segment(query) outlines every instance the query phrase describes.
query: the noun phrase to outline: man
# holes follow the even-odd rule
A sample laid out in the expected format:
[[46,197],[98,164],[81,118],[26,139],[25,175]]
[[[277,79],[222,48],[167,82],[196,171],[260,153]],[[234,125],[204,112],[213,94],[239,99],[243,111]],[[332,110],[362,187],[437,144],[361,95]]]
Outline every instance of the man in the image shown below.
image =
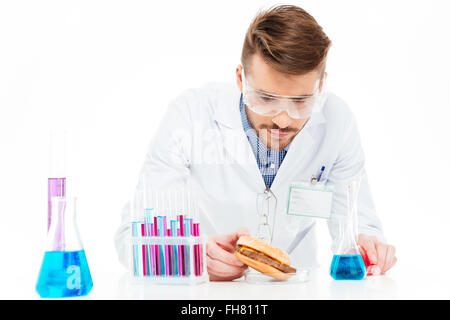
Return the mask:
[[[246,33],[241,59],[242,64],[236,68],[236,85],[216,83],[197,89],[188,90],[172,102],[160,127],[150,146],[141,174],[138,188],[149,187],[154,189],[186,185],[196,191],[199,199],[201,229],[209,236],[207,246],[207,267],[210,280],[231,280],[241,277],[246,267],[236,259],[233,253],[237,239],[244,234],[261,235],[261,220],[257,208],[260,197],[265,192],[277,201],[270,218],[268,235],[273,244],[289,252],[294,266],[311,267],[317,265],[316,256],[315,221],[312,217],[287,215],[286,211],[290,186],[298,182],[309,182],[313,176],[325,185],[334,186],[331,218],[328,223],[331,236],[335,240],[338,235],[336,220],[347,215],[345,183],[357,177],[361,178],[358,206],[358,244],[367,255],[371,265],[367,274],[383,274],[396,263],[395,248],[385,243],[380,222],[375,213],[364,169],[364,158],[354,117],[344,102],[335,95],[324,90],[326,58],[331,42],[312,16],[299,7],[286,5],[272,8],[257,15]],[[123,222],[116,235],[116,245],[120,260],[125,264],[130,260],[126,238],[130,231],[130,208],[126,206],[123,212]]]

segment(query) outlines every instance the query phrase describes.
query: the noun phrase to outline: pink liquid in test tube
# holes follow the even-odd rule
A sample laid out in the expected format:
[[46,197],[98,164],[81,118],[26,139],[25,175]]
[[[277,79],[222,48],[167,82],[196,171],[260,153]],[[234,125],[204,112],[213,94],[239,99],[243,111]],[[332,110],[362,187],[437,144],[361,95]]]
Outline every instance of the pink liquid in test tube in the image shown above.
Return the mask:
[[[169,275],[173,276],[173,246],[171,245],[169,245],[169,250],[168,248],[169,254],[169,271]],[[171,235],[171,230],[169,229],[167,229],[167,236],[170,237]]]
[[[177,246],[178,254],[178,272],[181,277],[183,274],[182,270],[183,266],[182,259],[182,246],[180,245]],[[181,235],[181,233],[179,229],[177,231],[177,236],[180,237]]]
[[[146,252],[146,246],[144,245],[142,245],[142,249],[143,267],[143,275],[146,276],[148,275],[148,269],[147,271],[148,262],[148,258]],[[141,225],[141,233],[142,237],[145,237],[145,225],[143,222]]]
[[[199,276],[203,275],[202,274],[202,261],[201,248],[201,244],[197,244],[199,245],[196,245],[196,261],[197,271],[196,275]],[[199,229],[199,225],[198,223],[194,223],[194,236],[200,236]]]
[[[185,256],[184,252],[185,250],[185,246],[183,245],[181,245],[181,254],[180,258],[181,262],[181,275],[184,276],[186,275],[185,262]],[[183,215],[179,215],[180,231],[180,236],[183,237],[185,236],[184,229],[184,219]]]
[[[169,245],[164,245],[165,259],[165,275],[169,275],[169,269],[170,271],[169,264]],[[163,232],[165,237],[168,236],[167,231],[167,220],[165,215],[163,218]]]

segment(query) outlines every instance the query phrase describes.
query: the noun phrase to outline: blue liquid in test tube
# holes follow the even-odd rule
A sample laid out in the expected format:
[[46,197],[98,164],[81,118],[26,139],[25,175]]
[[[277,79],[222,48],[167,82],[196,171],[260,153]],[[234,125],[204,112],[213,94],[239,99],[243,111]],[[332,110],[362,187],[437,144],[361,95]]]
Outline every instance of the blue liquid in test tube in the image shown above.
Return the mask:
[[[166,276],[165,258],[164,245],[158,245],[159,252],[160,268],[160,275],[162,276]],[[164,235],[163,216],[158,216],[157,219],[158,236],[159,236],[163,237]]]

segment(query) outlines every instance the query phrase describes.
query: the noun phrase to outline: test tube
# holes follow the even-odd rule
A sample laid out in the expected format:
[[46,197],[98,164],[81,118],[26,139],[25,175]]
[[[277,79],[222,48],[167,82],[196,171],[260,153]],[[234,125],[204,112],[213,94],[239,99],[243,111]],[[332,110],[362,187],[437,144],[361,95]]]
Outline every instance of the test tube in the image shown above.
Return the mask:
[[[164,245],[165,259],[165,274],[168,275],[169,275],[169,245]],[[163,215],[162,220],[163,236],[166,237],[168,236],[167,229],[167,219],[165,215],[164,217]]]
[[[135,276],[140,276],[141,264],[141,256],[139,253],[139,246],[137,245],[133,245],[133,254],[134,272]],[[132,236],[135,237],[139,237],[140,233],[139,232],[139,222],[134,221],[136,222],[132,222]]]
[[[146,245],[142,245],[142,249],[143,265],[143,275],[146,276],[148,275],[148,260],[147,251],[147,247]],[[145,223],[140,222],[141,229],[141,233],[142,237],[145,237],[146,232],[145,227]]]
[[[200,255],[200,245],[198,244],[196,245],[194,245],[194,253],[195,259],[194,257],[195,263],[195,275],[197,276],[201,276],[201,272]],[[199,235],[199,225],[198,223],[194,223],[193,226],[193,235],[196,237],[200,236]]]
[[[64,130],[60,130],[52,129],[50,132],[50,167],[48,181],[48,226],[47,231],[49,230],[52,218],[52,214],[58,214],[57,210],[52,213],[52,197],[60,197],[65,198],[66,194],[66,136],[67,132]],[[59,242],[60,238],[55,240]]]
[[[160,259],[160,267],[161,275],[165,276],[166,274],[166,267],[165,258],[164,245],[159,245]],[[157,228],[158,226],[158,235],[159,237],[163,237],[164,236],[163,217],[164,216],[158,216],[158,220],[157,218],[158,223]]]
[[[168,264],[169,266],[168,273],[171,277],[173,274],[173,264],[172,249],[172,245],[168,245]],[[167,236],[170,237],[171,237],[171,230],[169,229],[167,229]]]
[[[191,248],[190,245],[187,245],[185,249],[185,261],[186,275],[189,276],[190,276],[191,272],[191,265],[190,261],[191,257],[190,252]],[[191,225],[192,219],[187,218],[186,220],[185,218],[185,236],[187,237],[191,237]]]
[[[151,229],[152,227],[151,220],[153,213],[153,209],[151,208],[146,208],[144,213],[145,229],[146,233],[145,234],[146,237],[150,237],[152,234]],[[148,275],[154,275],[152,265],[153,261],[152,252],[152,245],[148,244],[146,246],[146,252],[147,256],[148,266],[147,271],[148,269]]]
[[[155,262],[156,274],[157,276],[161,275],[160,258],[160,254],[159,245],[154,245],[155,253]],[[154,236],[157,237],[158,235],[158,220],[156,216],[154,218],[153,228],[154,226]]]
[[[181,268],[179,269],[181,270],[180,272],[182,276],[185,276],[186,275],[185,271],[185,246],[181,244],[179,252],[181,254],[179,255]],[[184,220],[183,215],[179,215],[178,218],[180,228],[179,232],[180,230],[179,236],[184,237],[185,233],[184,232]]]
[[[177,251],[178,249],[176,245],[174,245],[172,246],[173,266],[173,274],[175,275],[179,275],[178,272],[178,253]],[[171,220],[171,232],[172,236],[177,236],[177,229],[176,225],[177,221],[175,220]]]
[[[155,245],[150,245],[151,257],[151,269],[152,275],[157,275],[156,260],[156,252]],[[150,223],[150,236],[153,237],[155,236],[154,231],[154,224],[152,223]]]

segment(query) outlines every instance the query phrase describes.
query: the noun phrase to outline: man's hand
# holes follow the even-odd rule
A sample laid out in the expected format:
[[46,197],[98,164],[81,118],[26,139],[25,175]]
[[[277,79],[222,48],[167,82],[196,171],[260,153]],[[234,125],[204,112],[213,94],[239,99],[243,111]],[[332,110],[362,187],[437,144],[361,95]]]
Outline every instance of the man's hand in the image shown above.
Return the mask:
[[237,259],[234,254],[236,243],[240,236],[249,234],[248,230],[243,227],[234,232],[222,235],[209,236],[206,248],[207,269],[209,274],[209,279],[212,281],[230,281],[241,277],[247,266]]
[[367,269],[367,275],[377,275],[384,274],[388,270],[394,266],[398,259],[395,256],[395,247],[381,242],[374,236],[370,236],[363,234],[359,234],[358,239],[358,244],[361,250],[361,254],[366,265]]

